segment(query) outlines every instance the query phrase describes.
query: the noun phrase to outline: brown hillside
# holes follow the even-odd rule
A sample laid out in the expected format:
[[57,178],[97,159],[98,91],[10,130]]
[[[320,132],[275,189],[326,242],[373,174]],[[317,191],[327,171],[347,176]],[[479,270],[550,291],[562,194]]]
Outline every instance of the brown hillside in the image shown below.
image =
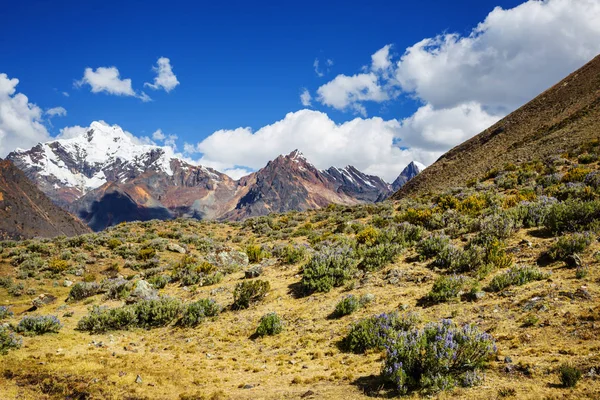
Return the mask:
[[71,236],[90,232],[89,228],[80,221],[56,205],[45,195],[17,168],[9,160],[0,160],[0,239],[15,238],[50,237],[61,235]]
[[508,162],[518,163],[560,154],[578,147],[583,142],[600,136],[600,55],[587,64],[483,132],[449,151],[428,168],[393,195],[392,199],[399,199],[406,196],[415,196],[443,191],[450,188],[464,185],[468,180],[481,178],[489,169],[501,167]]

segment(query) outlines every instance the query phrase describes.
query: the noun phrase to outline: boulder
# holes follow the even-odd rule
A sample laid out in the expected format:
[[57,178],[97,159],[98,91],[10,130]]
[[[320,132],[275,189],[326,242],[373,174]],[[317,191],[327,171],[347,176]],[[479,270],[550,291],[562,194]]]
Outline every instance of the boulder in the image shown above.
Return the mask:
[[183,254],[187,253],[186,252],[186,250],[181,246],[175,243],[170,243],[167,245],[167,249],[172,252],[175,252]]

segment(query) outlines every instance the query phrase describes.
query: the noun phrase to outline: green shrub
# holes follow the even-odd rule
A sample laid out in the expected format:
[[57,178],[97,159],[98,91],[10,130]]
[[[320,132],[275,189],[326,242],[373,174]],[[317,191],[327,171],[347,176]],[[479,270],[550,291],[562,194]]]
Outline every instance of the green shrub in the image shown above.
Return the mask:
[[63,327],[57,317],[53,316],[25,316],[19,323],[16,327],[16,331],[25,335],[29,336],[38,335],[42,335],[46,333],[56,333]]
[[493,277],[488,287],[488,290],[495,292],[501,291],[510,286],[519,286],[534,281],[542,280],[548,278],[549,274],[542,271],[539,268],[530,266],[517,266],[505,272]]
[[137,254],[137,259],[139,260],[146,261],[155,257],[156,255],[156,250],[152,247],[147,247],[140,249]]
[[548,256],[554,260],[564,260],[569,256],[574,254],[583,252],[592,242],[593,238],[588,232],[584,233],[579,233],[569,234],[562,236],[552,245],[548,251]]
[[256,331],[256,335],[260,336],[264,336],[268,335],[271,336],[279,334],[283,331],[283,321],[275,312],[271,312],[262,316]]
[[371,349],[383,349],[389,335],[393,332],[405,331],[414,328],[418,323],[420,319],[418,315],[414,313],[410,313],[400,316],[397,312],[385,313],[364,319],[352,325],[348,334],[341,340],[341,346],[348,351],[359,354]]
[[418,244],[416,249],[422,259],[429,259],[435,257],[447,248],[450,244],[450,238],[442,233],[443,234],[431,234],[428,238],[421,240]]
[[367,226],[361,231],[357,234],[355,238],[357,243],[366,245],[371,246],[375,244],[380,234],[379,230],[371,226]]
[[157,289],[162,289],[171,281],[171,277],[168,275],[160,274],[158,275],[154,275],[147,279],[147,281]]
[[339,301],[336,306],[333,315],[338,318],[351,314],[357,310],[361,307],[361,303],[359,299],[351,294],[346,296]]
[[358,268],[365,271],[378,271],[394,261],[397,256],[402,252],[402,248],[399,244],[391,243],[382,243],[374,246],[365,248],[360,246],[357,252],[361,260],[358,265]]
[[544,227],[554,234],[559,234],[565,232],[573,232],[585,230],[600,218],[600,201],[598,200],[583,202],[575,200],[568,200],[564,202],[553,204],[550,208],[547,216],[544,222]]
[[112,250],[114,250],[123,244],[120,239],[114,238],[110,238],[106,243],[106,247],[107,247]]
[[9,350],[19,349],[22,345],[22,338],[10,331],[8,327],[4,326],[0,326],[0,355],[4,355],[8,353]]
[[69,293],[68,300],[75,300],[75,301],[84,299],[95,295],[100,293],[101,287],[98,283],[94,282],[78,282],[73,285]]
[[249,262],[252,263],[258,263],[264,259],[268,254],[264,251],[260,245],[249,245],[246,249],[246,253],[248,257]]
[[467,285],[468,280],[465,276],[459,275],[445,276],[443,275],[436,278],[430,291],[427,296],[428,300],[434,303],[446,302],[453,299],[457,299]]
[[414,390],[421,390],[432,393],[453,388],[457,385],[466,386],[473,386],[481,380],[478,373],[486,364],[488,360],[496,351],[495,341],[490,335],[483,333],[474,325],[466,325],[458,328],[451,320],[443,320],[439,323],[428,324],[423,330],[413,329],[406,332],[394,332],[387,338],[385,348],[386,354],[382,371],[383,377],[392,382],[400,393],[404,394]]
[[69,268],[69,263],[65,260],[58,258],[54,258],[48,261],[48,268],[51,272],[56,274],[61,273],[65,271]]
[[8,307],[4,306],[0,306],[0,321],[2,321],[2,320],[13,316],[14,314]]
[[568,364],[564,364],[559,367],[559,371],[560,379],[562,386],[568,388],[572,388],[576,386],[581,377],[581,372],[576,368]]
[[293,246],[288,244],[279,250],[277,255],[280,259],[283,264],[295,264],[303,260],[305,256],[306,252],[305,247],[299,246]]
[[191,327],[197,326],[201,323],[208,317],[213,317],[218,315],[221,311],[221,307],[212,299],[202,299],[195,302],[184,305],[182,316],[179,322],[182,326]]
[[172,322],[178,317],[181,307],[181,303],[178,299],[167,297],[162,297],[155,300],[144,300],[134,304],[136,316],[137,326],[147,328],[165,326]]
[[246,280],[237,284],[234,291],[234,301],[232,307],[234,309],[244,309],[249,308],[251,304],[255,303],[262,300],[270,289],[270,285],[268,281],[258,280]]
[[313,255],[308,263],[303,268],[302,286],[306,292],[310,293],[315,292],[328,292],[334,287],[338,287],[343,285],[353,277],[356,271],[357,260],[355,258],[355,252],[351,247],[342,245],[338,247],[325,247]]
[[126,306],[112,309],[108,309],[104,307],[94,306],[88,313],[88,315],[79,320],[77,325],[77,329],[83,331],[88,331],[92,333],[100,333],[108,331],[126,329],[132,326],[136,326],[137,320],[136,311],[133,306]]

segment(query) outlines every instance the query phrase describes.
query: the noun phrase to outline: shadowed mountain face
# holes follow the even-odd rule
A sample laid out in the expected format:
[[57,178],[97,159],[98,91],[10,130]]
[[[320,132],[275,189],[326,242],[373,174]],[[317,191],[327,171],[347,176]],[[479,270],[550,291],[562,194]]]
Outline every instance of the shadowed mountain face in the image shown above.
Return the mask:
[[72,236],[90,232],[89,228],[80,221],[56,205],[29,180],[22,171],[17,168],[8,160],[0,160],[0,239],[43,237],[52,237],[60,235]]
[[410,162],[401,173],[391,185],[392,191],[396,191],[408,183],[408,181],[415,177],[421,172],[421,168],[414,162]]
[[600,55],[587,64],[483,132],[449,151],[417,177],[409,182],[391,197],[397,200],[405,196],[417,196],[429,193],[438,193],[457,186],[463,186],[468,180],[482,178],[490,169],[499,168],[508,163],[519,163],[559,155],[579,147],[582,143],[600,137]]
[[344,168],[332,167],[326,170],[317,169],[297,150],[286,156],[280,156],[258,171],[236,181],[213,169],[190,164],[176,157],[171,148],[141,143],[117,126],[110,126],[101,122],[93,122],[85,134],[71,139],[61,139],[37,145],[30,150],[15,150],[8,157],[57,204],[81,218],[96,230],[124,221],[154,218],[167,219],[181,217],[204,219],[239,219],[271,213],[322,207],[330,203],[350,205],[384,200],[398,187],[419,171],[413,163],[403,172],[392,187],[378,177],[365,174],[350,165]]

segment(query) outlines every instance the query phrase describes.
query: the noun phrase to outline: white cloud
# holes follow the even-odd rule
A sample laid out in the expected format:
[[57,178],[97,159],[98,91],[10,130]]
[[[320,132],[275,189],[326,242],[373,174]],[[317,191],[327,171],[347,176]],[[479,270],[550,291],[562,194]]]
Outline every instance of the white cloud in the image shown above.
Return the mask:
[[166,137],[160,128],[153,133],[152,138],[154,140],[161,141],[159,140],[164,140]]
[[320,63],[318,58],[316,58],[313,63],[313,67],[315,72],[318,77],[322,77],[324,76],[324,72],[323,72],[319,69],[319,65]]
[[476,101],[459,105],[455,107],[446,109],[435,109],[429,104],[422,106],[411,116],[403,120],[397,135],[401,139],[399,146],[425,149],[442,153],[466,140],[497,122],[503,116],[489,114]]
[[67,92],[62,92],[63,96],[68,97],[70,97],[70,94]]
[[177,148],[176,144],[176,140],[178,139],[178,136],[173,134],[165,134],[161,129],[157,129],[152,135],[152,140],[159,142],[160,142],[165,146],[171,147],[175,152]]
[[306,107],[312,106],[311,105],[311,103],[312,97],[309,91],[305,88],[303,88],[300,95],[301,104]]
[[243,167],[247,170],[254,170],[264,167],[266,163],[281,154],[287,154],[298,147],[318,168],[352,165],[368,173],[378,175],[391,182],[411,160],[415,160],[430,165],[441,153],[416,147],[405,151],[396,145],[397,140],[401,140],[402,124],[396,120],[386,121],[378,117],[367,119],[358,118],[338,125],[324,113],[305,109],[286,115],[284,119],[263,127],[254,132],[249,128],[239,128],[232,130],[221,130],[214,133],[196,145],[186,144],[183,149],[187,153],[202,152],[202,156],[197,162],[224,172],[231,169]]
[[95,71],[91,68],[86,68],[82,79],[75,82],[75,85],[79,87],[88,84],[91,88],[91,93],[99,93],[103,92],[109,94],[121,96],[127,96],[136,97],[145,102],[151,101],[150,97],[143,92],[137,93],[132,87],[132,79],[121,79],[119,71],[116,67],[98,67]]
[[157,75],[154,79],[154,83],[149,83],[147,82],[143,85],[149,87],[155,90],[162,88],[167,92],[169,92],[175,88],[176,86],[180,84],[176,76],[173,72],[170,63],[170,59],[165,57],[160,57],[157,62],[157,66],[153,67],[153,71],[157,73]]
[[379,50],[371,56],[372,61],[371,68],[374,71],[385,71],[389,69],[392,65],[390,57],[390,53],[391,45],[389,44]]
[[14,150],[18,147],[25,148],[31,147],[50,138],[46,128],[42,123],[43,110],[31,102],[23,93],[16,93],[16,87],[20,81],[16,78],[10,79],[5,73],[0,73],[0,157],[5,157],[9,152]]
[[47,110],[46,110],[45,114],[49,116],[49,117],[60,116],[66,116],[67,114],[67,112],[65,108],[61,107],[54,107]]
[[89,129],[88,127],[82,127],[78,125],[75,126],[67,127],[60,129],[60,133],[56,137],[56,139],[69,139],[81,136],[85,134]]
[[531,0],[512,9],[505,10],[497,7],[467,37],[456,34],[446,34],[423,40],[408,48],[397,64],[396,76],[398,85],[405,91],[438,108],[453,107],[462,103],[476,101],[485,107],[508,112],[523,104],[589,60],[600,52],[600,3],[596,0],[557,0],[535,1]]
[[389,95],[379,83],[379,77],[374,73],[362,73],[351,76],[343,75],[339,75],[331,81],[318,88],[318,99],[322,104],[330,106],[339,110],[353,109],[356,113],[366,116],[366,111],[361,102],[367,101],[382,102],[389,99]]

